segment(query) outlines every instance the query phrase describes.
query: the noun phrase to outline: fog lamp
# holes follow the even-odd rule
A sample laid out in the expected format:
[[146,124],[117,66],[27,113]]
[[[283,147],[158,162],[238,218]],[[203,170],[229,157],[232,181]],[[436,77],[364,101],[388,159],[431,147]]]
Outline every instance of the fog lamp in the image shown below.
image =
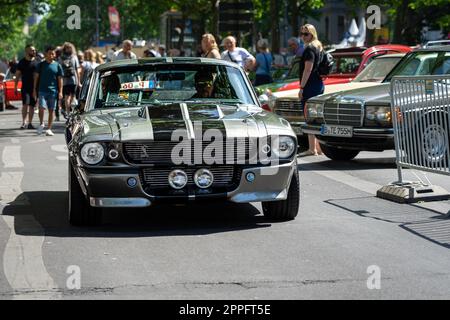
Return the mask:
[[195,173],[194,177],[194,181],[197,186],[202,189],[210,188],[213,183],[214,179],[213,175],[209,170],[205,169],[200,169]]
[[179,190],[183,188],[187,185],[188,180],[187,176],[185,172],[181,170],[174,170],[169,174],[168,179],[169,185],[173,188]]

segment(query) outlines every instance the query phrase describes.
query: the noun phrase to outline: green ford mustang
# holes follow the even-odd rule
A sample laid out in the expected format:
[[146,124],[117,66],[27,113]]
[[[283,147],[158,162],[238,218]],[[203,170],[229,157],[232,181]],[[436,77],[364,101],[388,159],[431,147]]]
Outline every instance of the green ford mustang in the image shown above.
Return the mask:
[[266,217],[277,220],[290,220],[296,217],[299,207],[299,181],[296,158],[297,144],[296,136],[288,122],[275,114],[263,110],[246,75],[237,65],[223,61],[199,58],[154,58],[150,59],[116,61],[98,67],[83,85],[80,107],[70,115],[66,131],[66,137],[69,153],[69,215],[71,223],[77,225],[97,224],[101,221],[102,208],[127,207],[149,207],[161,203],[182,204],[207,200],[241,203],[262,202],[263,212]]

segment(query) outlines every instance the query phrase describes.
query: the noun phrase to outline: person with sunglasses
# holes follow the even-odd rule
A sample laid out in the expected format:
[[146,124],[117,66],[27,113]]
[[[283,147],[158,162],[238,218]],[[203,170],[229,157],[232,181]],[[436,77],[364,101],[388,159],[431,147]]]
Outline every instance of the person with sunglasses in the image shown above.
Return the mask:
[[[303,109],[307,100],[324,92],[324,85],[318,70],[321,53],[323,49],[322,43],[318,39],[317,32],[314,26],[310,24],[303,25],[300,31],[300,35],[305,44],[305,48],[303,52],[299,67],[299,75],[300,83],[299,98],[301,102],[301,107]],[[318,141],[314,135],[308,135],[309,147],[307,151],[300,153],[300,156],[320,155],[322,152]]]
[[215,77],[216,79],[216,74],[215,74],[211,72],[201,70],[196,73],[195,78],[195,87],[197,92],[196,93],[192,98],[210,98],[213,96]]

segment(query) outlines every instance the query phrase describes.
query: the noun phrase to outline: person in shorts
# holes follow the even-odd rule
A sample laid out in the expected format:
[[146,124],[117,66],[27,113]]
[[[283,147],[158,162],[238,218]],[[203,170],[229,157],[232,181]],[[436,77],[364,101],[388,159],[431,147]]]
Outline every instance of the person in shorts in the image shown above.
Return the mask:
[[[25,57],[19,61],[16,72],[15,76],[15,89],[16,95],[18,92],[18,83],[21,78],[22,82],[21,94],[22,98],[22,122],[21,129],[35,129],[32,124],[34,113],[34,109],[37,101],[33,98],[34,74],[36,71],[37,62],[36,59],[36,49],[31,45],[27,45],[25,48]],[[28,119],[28,125],[27,122],[27,117]]]
[[46,131],[46,136],[53,136],[52,128],[54,112],[58,102],[62,100],[63,96],[63,79],[64,73],[60,64],[55,61],[55,48],[50,46],[45,49],[45,60],[40,63],[36,68],[34,80],[34,87],[33,96],[35,99],[39,96],[39,113],[40,125],[37,130],[39,135],[42,134],[45,127],[44,122],[44,114],[45,110],[48,110],[48,128]]
[[73,44],[69,42],[65,42],[62,48],[61,55],[58,59],[58,61],[62,68],[64,73],[63,82],[63,93],[65,110],[62,108],[61,112],[66,119],[69,112],[70,114],[70,109],[75,99],[77,88],[81,86],[80,82],[81,76],[81,67],[77,56],[77,52]]

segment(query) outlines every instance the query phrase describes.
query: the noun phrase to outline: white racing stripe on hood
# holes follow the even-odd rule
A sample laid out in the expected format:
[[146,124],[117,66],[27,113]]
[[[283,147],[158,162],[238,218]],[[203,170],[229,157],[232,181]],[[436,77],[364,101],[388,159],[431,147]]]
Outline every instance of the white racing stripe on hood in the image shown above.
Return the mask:
[[147,109],[149,107],[146,107],[145,113],[148,127],[149,133],[149,140],[153,141],[154,139],[154,132],[152,122],[150,118],[150,117],[149,113]]
[[191,121],[187,104],[185,103],[180,103],[180,106],[183,118],[186,124],[187,133],[188,135],[188,139],[195,139],[195,133],[192,121]]

